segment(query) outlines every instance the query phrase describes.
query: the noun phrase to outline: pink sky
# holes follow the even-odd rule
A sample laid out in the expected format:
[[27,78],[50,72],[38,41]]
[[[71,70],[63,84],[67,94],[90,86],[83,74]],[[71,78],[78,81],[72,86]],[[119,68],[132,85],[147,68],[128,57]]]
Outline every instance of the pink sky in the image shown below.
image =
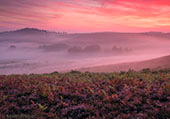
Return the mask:
[[170,32],[170,0],[0,0],[0,31],[18,29],[26,27],[33,27],[43,29],[59,31],[76,32],[93,32],[105,31],[128,32],[136,32],[155,31]]

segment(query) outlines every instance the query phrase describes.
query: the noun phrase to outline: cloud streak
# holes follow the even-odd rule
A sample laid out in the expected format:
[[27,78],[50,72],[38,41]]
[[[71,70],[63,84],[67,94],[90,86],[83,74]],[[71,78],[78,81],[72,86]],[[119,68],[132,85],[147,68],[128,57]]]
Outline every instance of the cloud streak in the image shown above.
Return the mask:
[[117,31],[124,32],[137,31],[135,32],[144,31],[161,31],[170,32],[170,16],[170,3],[166,0],[106,0],[47,0],[49,1],[42,0],[0,0],[0,26],[4,29],[0,29],[0,30],[7,29],[14,29],[26,27],[36,27],[44,29],[55,30],[61,30],[73,32],[81,32],[102,31]]

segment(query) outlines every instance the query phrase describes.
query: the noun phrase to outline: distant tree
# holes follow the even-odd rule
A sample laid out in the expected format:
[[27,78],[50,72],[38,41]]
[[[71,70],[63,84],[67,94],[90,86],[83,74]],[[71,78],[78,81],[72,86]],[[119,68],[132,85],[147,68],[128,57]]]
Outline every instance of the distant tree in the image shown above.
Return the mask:
[[98,45],[88,45],[90,46],[86,46],[84,49],[85,52],[96,52],[101,51],[101,47]]
[[114,46],[112,47],[112,51],[119,53],[120,53],[124,50],[120,47]]
[[10,48],[11,49],[16,49],[16,46],[15,45],[11,45]]
[[125,48],[114,46],[113,45],[112,50],[113,52],[118,53],[127,53],[131,51],[133,51],[129,48]]
[[78,46],[74,46],[70,48],[69,47],[68,52],[73,53],[79,53],[83,51],[84,50],[80,47]]
[[66,49],[70,47],[66,44],[62,43],[57,43],[59,44],[47,45],[40,45],[39,48],[44,50],[47,51],[61,51]]

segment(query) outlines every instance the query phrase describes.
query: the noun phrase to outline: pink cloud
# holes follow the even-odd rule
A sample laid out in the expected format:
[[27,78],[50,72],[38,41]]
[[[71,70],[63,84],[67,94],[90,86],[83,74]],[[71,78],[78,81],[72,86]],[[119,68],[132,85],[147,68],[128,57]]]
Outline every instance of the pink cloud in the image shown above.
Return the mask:
[[170,1],[166,0],[106,0],[53,0],[49,1],[39,0],[38,1],[32,0],[0,0],[0,26],[3,26],[4,29],[10,28],[12,26],[16,28],[27,27],[38,27],[45,29],[60,30],[76,32],[80,31],[81,32],[86,31],[84,32],[97,31],[144,31],[151,30],[170,31]]

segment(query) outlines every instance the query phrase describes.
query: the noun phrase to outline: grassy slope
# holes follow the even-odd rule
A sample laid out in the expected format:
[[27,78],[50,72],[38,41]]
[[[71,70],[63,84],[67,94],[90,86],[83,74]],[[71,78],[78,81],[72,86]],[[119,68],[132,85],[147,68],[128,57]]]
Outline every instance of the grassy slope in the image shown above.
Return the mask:
[[113,64],[109,65],[99,66],[86,68],[78,69],[81,71],[99,72],[113,72],[128,71],[130,69],[136,70],[137,71],[141,70],[145,68],[155,69],[159,69],[170,68],[170,56],[167,56],[163,57],[155,59],[144,61],[135,62],[127,63],[116,64],[112,65]]

